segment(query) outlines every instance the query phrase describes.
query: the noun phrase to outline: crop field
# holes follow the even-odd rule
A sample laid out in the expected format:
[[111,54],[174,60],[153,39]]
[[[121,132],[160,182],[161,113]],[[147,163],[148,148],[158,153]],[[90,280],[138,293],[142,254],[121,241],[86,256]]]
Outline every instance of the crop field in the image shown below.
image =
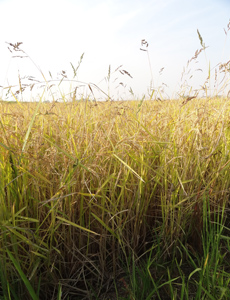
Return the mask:
[[230,180],[230,103],[227,97],[195,99],[189,101],[108,101],[104,102],[84,101],[57,103],[0,103],[0,287],[1,299],[189,299],[229,299],[230,295],[230,218],[229,214]]
[[[150,89],[149,95],[140,99],[136,99],[130,87],[130,93],[133,100],[125,101],[121,99],[114,101],[111,95],[111,67],[106,78],[109,87],[107,93],[95,85],[77,81],[77,72],[84,55],[80,59],[77,67],[72,65],[73,80],[68,79],[66,73],[62,71],[59,79],[48,78],[30,59],[40,73],[42,82],[31,76],[23,77],[18,74],[18,85],[4,87],[0,103],[0,300],[7,300],[47,300],[169,300],[183,300],[230,299],[230,100],[229,81],[230,61],[216,65],[214,77],[209,63],[207,78],[198,90],[189,85],[190,65],[197,62],[198,55],[205,51],[206,47],[197,29],[201,47],[188,62],[182,74],[180,89],[175,100],[166,97],[162,88]],[[7,43],[11,52],[20,58],[31,58],[21,48],[21,43]],[[38,100],[28,100],[25,90],[33,91],[38,85],[40,89]],[[88,86],[90,97],[78,96],[78,88],[83,85]],[[147,52],[150,70],[151,66],[147,40],[142,40],[143,51]],[[120,67],[113,71],[132,78],[130,73]],[[64,83],[70,83],[70,91],[67,95],[61,90]],[[95,89],[105,96],[105,101],[98,101]],[[230,30],[230,22],[225,33]]]

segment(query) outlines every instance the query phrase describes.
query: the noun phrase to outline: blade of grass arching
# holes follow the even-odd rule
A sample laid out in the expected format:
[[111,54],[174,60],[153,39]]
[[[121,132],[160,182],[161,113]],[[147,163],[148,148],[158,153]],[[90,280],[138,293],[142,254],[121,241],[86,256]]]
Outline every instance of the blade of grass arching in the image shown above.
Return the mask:
[[181,244],[182,248],[185,250],[186,256],[187,254],[189,258],[192,265],[193,265],[194,269],[198,269],[198,267],[194,260],[192,258],[188,251],[188,250],[183,244],[180,240],[179,238],[178,242]]
[[11,232],[12,232],[13,235],[18,237],[21,241],[21,242],[25,242],[24,243],[34,247],[42,251],[48,252],[46,251],[49,251],[45,249],[34,243],[27,238],[29,237],[26,237],[17,231],[18,230],[23,230],[19,227],[13,227],[13,228],[8,226],[7,229]]
[[23,272],[19,264],[15,259],[11,253],[7,248],[6,250],[10,258],[19,274],[25,285],[29,293],[33,300],[39,300],[39,299],[35,292],[26,276]]
[[98,217],[93,213],[91,213],[96,220],[108,231],[116,238],[119,240],[119,238],[113,230],[109,227]]
[[197,268],[191,272],[188,278],[188,282],[194,274],[203,270],[201,268]]
[[83,227],[79,225],[77,225],[77,224],[65,219],[58,216],[56,218],[68,224],[69,225],[76,227],[79,229],[80,229],[89,233],[96,234],[94,235],[99,235],[99,234],[95,232]]
[[29,124],[28,130],[27,130],[26,134],[22,148],[21,153],[19,160],[19,165],[21,164],[21,160],[26,146],[28,141],[29,136],[36,116],[39,108],[42,102],[42,99],[44,95],[45,91],[45,88],[44,90],[37,105],[31,120]]
[[112,155],[114,156],[125,166],[140,180],[145,183],[145,182],[133,169],[120,158],[115,154]]

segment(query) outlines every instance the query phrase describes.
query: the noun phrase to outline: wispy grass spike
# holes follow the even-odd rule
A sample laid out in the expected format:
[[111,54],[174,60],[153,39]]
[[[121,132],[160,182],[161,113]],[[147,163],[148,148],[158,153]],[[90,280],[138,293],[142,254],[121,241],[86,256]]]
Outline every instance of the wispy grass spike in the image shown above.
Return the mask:
[[198,29],[197,30],[198,35],[200,42],[200,43],[204,50],[206,47],[205,46],[205,42],[204,44],[203,39]]

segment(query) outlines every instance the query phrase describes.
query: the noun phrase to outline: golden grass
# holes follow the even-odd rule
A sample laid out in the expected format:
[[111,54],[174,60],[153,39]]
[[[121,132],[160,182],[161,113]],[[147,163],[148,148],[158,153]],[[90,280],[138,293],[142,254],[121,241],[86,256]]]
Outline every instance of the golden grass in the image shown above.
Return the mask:
[[[93,281],[102,282],[109,273],[119,274],[120,268],[119,259],[127,260],[131,252],[137,259],[149,251],[156,242],[154,235],[157,233],[163,256],[170,256],[179,239],[195,252],[201,249],[202,211],[204,202],[208,197],[212,212],[229,199],[230,126],[229,115],[229,100],[221,98],[207,100],[195,99],[182,106],[180,101],[145,101],[141,104],[137,101],[115,102],[89,102],[41,104],[32,126],[28,140],[25,145],[25,137],[37,104],[33,103],[8,104],[0,103],[0,113],[1,119],[0,136],[1,190],[0,195],[1,231],[5,233],[0,235],[1,257],[5,257],[5,248],[9,249],[21,263],[21,267],[35,285],[42,273],[42,283],[48,282],[54,286],[59,279],[63,282],[74,278],[82,292],[86,289],[86,277]],[[6,271],[6,276],[10,278],[10,271]],[[22,154],[23,144],[25,148]]]

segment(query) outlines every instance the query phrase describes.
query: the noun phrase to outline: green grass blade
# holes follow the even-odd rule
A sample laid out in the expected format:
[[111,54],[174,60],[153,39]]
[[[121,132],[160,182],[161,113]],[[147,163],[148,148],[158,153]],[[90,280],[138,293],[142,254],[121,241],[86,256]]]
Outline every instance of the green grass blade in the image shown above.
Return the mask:
[[93,213],[91,213],[96,220],[107,230],[116,238],[118,239],[118,237],[114,231],[109,227],[104,223],[106,222],[104,222],[97,216]]
[[33,300],[39,300],[39,299],[35,292],[26,276],[23,272],[19,264],[15,259],[8,249],[6,249],[7,252],[10,258],[18,272],[26,287],[29,293]]
[[77,225],[77,224],[65,219],[58,216],[57,215],[57,219],[58,219],[68,224],[69,225],[76,227],[84,231],[86,231],[93,234],[98,235],[99,235],[99,234],[95,232],[83,227],[79,225]]

